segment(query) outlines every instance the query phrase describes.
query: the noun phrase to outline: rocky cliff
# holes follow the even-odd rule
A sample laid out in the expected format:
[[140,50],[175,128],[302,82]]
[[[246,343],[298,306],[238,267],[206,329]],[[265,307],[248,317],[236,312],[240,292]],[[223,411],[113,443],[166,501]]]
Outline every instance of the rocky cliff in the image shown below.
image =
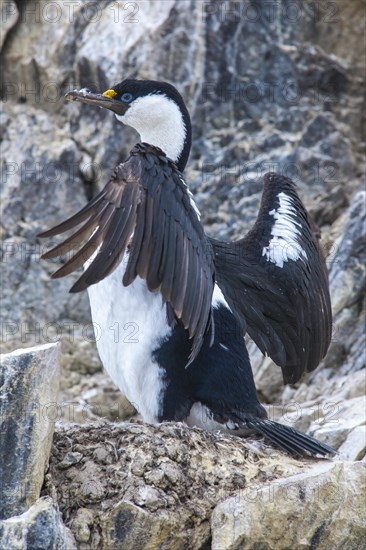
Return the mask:
[[[56,498],[81,548],[116,548],[106,516],[96,521],[94,511],[102,501],[121,508],[120,515],[128,526],[137,513],[140,530],[150,529],[151,512],[169,522],[168,506],[177,514],[164,481],[155,481],[162,464],[146,457],[149,473],[142,467],[145,484],[159,493],[126,492],[129,509],[118,503],[106,485],[93,495],[63,503],[57,467],[65,460],[68,422],[83,423],[98,419],[123,420],[134,412],[103,373],[96,353],[86,294],[68,295],[73,279],[49,281],[56,263],[39,261],[44,245],[37,240],[36,234],[72,214],[102,187],[116,162],[124,159],[137,138],[132,130],[117,124],[112,114],[80,105],[64,104],[63,95],[77,86],[99,91],[128,76],[167,80],[177,85],[187,101],[193,120],[194,143],[185,176],[196,198],[208,234],[224,239],[241,237],[254,222],[261,194],[263,173],[276,170],[293,178],[306,205],[322,233],[322,246],[328,262],[335,328],[329,353],[318,369],[294,387],[282,387],[280,370],[249,343],[257,387],[271,414],[337,447],[343,460],[356,461],[365,456],[364,384],[365,380],[364,302],[365,298],[364,215],[364,87],[365,57],[363,47],[365,17],[363,0],[304,3],[290,1],[249,1],[139,0],[135,2],[51,2],[44,0],[23,2],[6,0],[2,5],[3,28],[1,57],[2,71],[1,155],[2,205],[1,235],[3,244],[1,329],[4,351],[46,343],[62,342],[61,383],[58,413],[61,423],[57,429],[46,492]],[[176,494],[183,507],[182,529],[192,534],[163,543],[150,538],[141,548],[208,548],[211,540],[214,548],[252,548],[256,539],[269,548],[290,548],[294,541],[271,542],[268,529],[255,539],[253,523],[243,519],[243,510],[232,501],[220,506],[218,497],[202,508],[185,506],[191,499],[181,489]],[[90,453],[95,457],[93,426],[73,427],[70,436],[71,468],[87,468]],[[157,433],[179,449],[180,438],[175,431],[139,428],[141,436],[128,432],[111,436],[122,439],[129,455],[140,442],[155,455],[154,441]],[[302,536],[306,548],[341,548],[345,539],[327,539],[326,516]],[[349,462],[330,469],[328,481],[344,486],[358,475]],[[209,439],[208,447],[217,457],[214,487],[219,486],[228,465],[218,440]],[[265,480],[299,473],[296,466],[271,478],[272,466],[265,467],[268,456],[260,468]],[[126,468],[117,452],[117,459],[96,457],[96,462]],[[42,512],[52,519],[58,517],[52,503],[42,501]],[[229,479],[224,497],[235,494],[235,476]],[[145,502],[162,502],[167,498],[164,510],[150,508]],[[326,496],[316,515],[321,519],[320,508],[332,509]],[[175,485],[182,483],[179,464]],[[357,548],[357,525],[354,539],[350,548]],[[216,508],[209,527],[211,509]],[[116,525],[112,533],[124,530]]]

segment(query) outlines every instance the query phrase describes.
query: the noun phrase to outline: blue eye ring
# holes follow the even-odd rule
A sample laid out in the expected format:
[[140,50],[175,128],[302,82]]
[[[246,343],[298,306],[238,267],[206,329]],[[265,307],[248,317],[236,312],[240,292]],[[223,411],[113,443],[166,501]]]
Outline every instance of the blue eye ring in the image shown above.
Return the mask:
[[127,92],[121,96],[121,101],[126,103],[130,103],[133,99],[133,95],[131,93]]

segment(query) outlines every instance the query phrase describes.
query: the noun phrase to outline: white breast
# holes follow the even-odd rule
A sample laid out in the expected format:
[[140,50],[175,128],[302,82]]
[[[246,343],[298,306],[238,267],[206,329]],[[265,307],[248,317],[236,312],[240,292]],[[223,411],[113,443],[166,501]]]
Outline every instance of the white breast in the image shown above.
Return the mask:
[[128,258],[126,254],[123,260],[115,271],[104,280],[88,288],[89,297],[97,347],[103,365],[117,386],[141,414],[146,422],[157,422],[162,402],[162,395],[164,387],[163,370],[158,364],[152,361],[151,353],[172,333],[166,318],[166,308],[159,292],[153,293],[148,290],[145,283],[141,278],[137,278],[130,286],[124,287],[122,283],[123,274],[126,268]]

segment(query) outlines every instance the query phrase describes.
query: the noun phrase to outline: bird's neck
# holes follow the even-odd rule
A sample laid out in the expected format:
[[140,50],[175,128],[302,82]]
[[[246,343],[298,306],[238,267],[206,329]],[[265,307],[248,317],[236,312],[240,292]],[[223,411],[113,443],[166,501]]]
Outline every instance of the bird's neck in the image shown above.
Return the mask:
[[191,145],[191,123],[189,114],[183,102],[178,108],[176,102],[164,96],[152,96],[142,98],[132,106],[120,120],[136,129],[140,135],[141,141],[160,148],[168,157],[174,161],[180,171],[183,172],[189,157]]
[[188,160],[191,145],[190,142],[188,143],[185,135],[186,131],[182,131],[182,129],[171,122],[166,124],[161,125],[157,128],[147,128],[138,132],[140,133],[141,141],[160,148],[177,166],[182,173]]

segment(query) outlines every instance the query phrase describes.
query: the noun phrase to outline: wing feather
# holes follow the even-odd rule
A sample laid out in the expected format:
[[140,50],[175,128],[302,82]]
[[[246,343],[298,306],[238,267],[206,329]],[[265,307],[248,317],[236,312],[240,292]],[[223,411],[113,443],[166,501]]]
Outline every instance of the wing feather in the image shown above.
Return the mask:
[[49,237],[61,234],[77,226],[95,211],[104,195],[106,190],[104,189],[82,209],[74,215],[65,221],[46,231],[39,234],[38,237],[43,238]]
[[285,383],[294,383],[306,372],[314,370],[326,353],[330,342],[332,322],[327,272],[325,262],[312,229],[312,223],[296,192],[293,182],[287,178],[272,173],[265,176],[265,183],[260,210],[255,225],[245,238],[231,244],[211,240],[214,249],[217,281],[229,305],[239,318],[249,334],[264,354],[268,354],[282,369]]
[[71,246],[82,246],[52,277],[63,277],[84,265],[84,272],[70,290],[76,293],[99,282],[112,273],[126,255],[127,263],[123,278],[123,285],[128,286],[139,276],[145,280],[149,291],[161,291],[163,300],[169,304],[177,319],[181,320],[192,341],[192,351],[188,362],[192,362],[200,350],[205,333],[211,322],[211,302],[214,284],[214,266],[212,248],[205,234],[190,200],[186,186],[174,164],[159,150],[146,144],[138,144],[127,161],[116,168],[110,180],[98,196],[71,218],[40,235],[44,237],[57,235],[86,222],[62,243],[45,254],[44,259],[57,257]]
[[108,204],[101,217],[98,224],[98,228],[88,241],[85,244],[74,256],[52,275],[52,278],[58,278],[63,277],[82,267],[85,263],[98,249],[108,228],[108,222],[112,216],[113,212],[113,207]]

